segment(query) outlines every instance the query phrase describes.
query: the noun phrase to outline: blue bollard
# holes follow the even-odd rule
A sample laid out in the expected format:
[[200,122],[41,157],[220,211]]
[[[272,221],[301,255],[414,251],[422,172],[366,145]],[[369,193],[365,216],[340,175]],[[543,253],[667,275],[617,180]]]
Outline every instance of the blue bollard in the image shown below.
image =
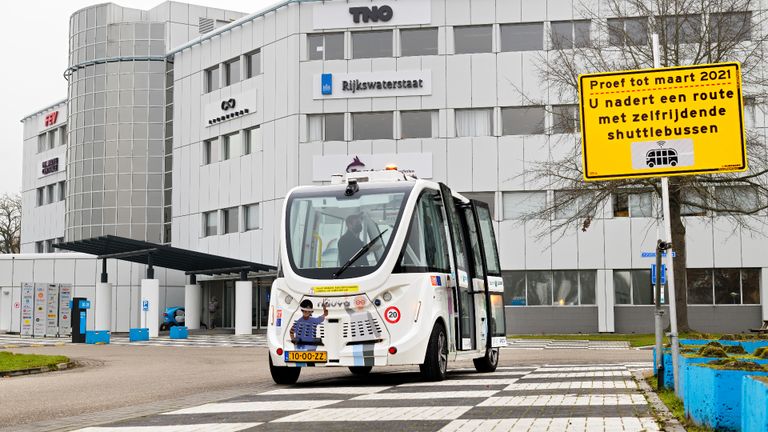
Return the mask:
[[144,341],[148,341],[149,337],[148,328],[131,328],[129,331],[129,342]]
[[170,338],[173,339],[187,339],[188,337],[188,328],[185,326],[174,326],[170,328]]

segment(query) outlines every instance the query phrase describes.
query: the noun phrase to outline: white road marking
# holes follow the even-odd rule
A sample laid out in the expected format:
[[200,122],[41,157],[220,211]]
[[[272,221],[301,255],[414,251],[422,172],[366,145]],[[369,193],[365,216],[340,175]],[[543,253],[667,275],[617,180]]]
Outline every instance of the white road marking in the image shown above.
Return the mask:
[[648,403],[642,394],[619,394],[617,395],[550,395],[516,396],[490,397],[476,406],[600,406],[623,405],[644,405]]
[[500,390],[480,390],[476,391],[462,391],[440,392],[416,392],[380,393],[363,395],[352,398],[352,400],[396,400],[427,399],[467,398],[486,398],[492,396]]
[[507,386],[503,391],[526,390],[548,390],[561,389],[565,390],[570,389],[611,389],[616,388],[629,389],[633,389],[637,388],[637,384],[633,381],[627,380],[621,381],[578,381],[570,382],[566,381],[562,382],[536,383],[524,383],[519,382]]
[[391,386],[369,387],[362,387],[350,386],[348,387],[317,387],[295,388],[287,388],[260,393],[260,395],[304,395],[310,392],[313,394],[367,394],[376,393],[391,388]]
[[305,409],[312,409],[341,402],[341,400],[303,400],[299,401],[268,401],[246,402],[233,402],[211,403],[170,412],[162,413],[167,415],[190,414],[207,414],[216,413],[239,412],[278,411],[297,411]]
[[423,382],[407,383],[399,385],[399,387],[408,387],[431,386],[445,386],[492,385],[507,385],[512,384],[518,381],[518,378],[502,379],[494,379],[490,378],[488,379],[463,379],[459,380],[453,379],[448,379],[443,381],[433,382]]
[[446,407],[421,406],[417,407],[405,407],[387,408],[383,407],[371,408],[339,408],[313,409],[274,420],[271,423],[286,422],[321,422],[362,421],[368,422],[379,421],[409,421],[432,420],[453,420],[459,417],[472,408],[471,406],[452,406]]
[[117,427],[90,427],[76,430],[75,432],[233,432],[255,427],[264,423],[210,423],[208,424],[174,425],[162,426],[139,426]]

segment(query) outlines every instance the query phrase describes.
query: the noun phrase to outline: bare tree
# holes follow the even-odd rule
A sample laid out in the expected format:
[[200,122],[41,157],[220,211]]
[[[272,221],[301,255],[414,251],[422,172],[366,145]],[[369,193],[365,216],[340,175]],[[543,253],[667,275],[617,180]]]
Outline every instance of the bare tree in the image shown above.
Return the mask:
[[5,194],[0,197],[0,253],[8,254],[9,253],[20,253],[21,210],[21,197],[18,193],[13,195]]
[[[745,101],[754,106],[766,101],[765,51],[767,38],[763,30],[766,19],[758,1],[746,0],[601,0],[592,5],[581,4],[581,14],[591,22],[592,31],[576,29],[570,38],[553,30],[550,38],[553,48],[541,55],[538,64],[540,76],[556,99],[576,102],[579,75],[586,73],[651,68],[653,64],[651,33],[659,34],[661,67],[737,61],[741,63]],[[676,251],[674,262],[678,325],[680,331],[688,331],[686,276],[686,228],[682,215],[701,214],[725,215],[732,219],[736,228],[750,229],[766,220],[757,216],[766,208],[768,159],[763,135],[751,129],[747,134],[747,152],[750,170],[743,173],[669,178],[672,241]],[[567,139],[551,143],[553,150],[550,159],[536,164],[524,173],[526,178],[555,191],[555,199],[524,218],[552,220],[553,230],[563,232],[575,226],[586,230],[608,200],[621,201],[644,191],[661,196],[660,179],[637,179],[584,183],[581,159],[581,137]],[[559,130],[577,129],[576,110],[553,106],[553,128]],[[530,101],[542,105],[542,101]]]

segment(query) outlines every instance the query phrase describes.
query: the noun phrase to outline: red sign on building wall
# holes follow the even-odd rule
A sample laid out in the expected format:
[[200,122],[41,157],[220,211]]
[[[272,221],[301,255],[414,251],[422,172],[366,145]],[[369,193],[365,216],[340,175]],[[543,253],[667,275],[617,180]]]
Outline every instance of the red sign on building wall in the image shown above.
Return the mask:
[[47,127],[56,124],[58,115],[58,111],[54,111],[47,114],[46,114],[44,122],[44,126]]

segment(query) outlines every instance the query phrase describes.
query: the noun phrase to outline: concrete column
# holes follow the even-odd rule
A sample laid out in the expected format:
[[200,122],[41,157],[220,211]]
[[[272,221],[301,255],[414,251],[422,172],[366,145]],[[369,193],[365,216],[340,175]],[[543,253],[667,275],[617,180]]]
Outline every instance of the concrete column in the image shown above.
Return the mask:
[[94,303],[93,307],[94,311],[94,330],[112,330],[112,319],[112,283],[99,282],[96,286]]
[[[148,328],[150,337],[157,337],[159,333],[160,319],[159,284],[159,279],[141,279],[141,291],[139,309],[141,327]],[[147,311],[143,310],[143,301],[147,299],[149,307]]]
[[190,329],[199,329],[200,327],[202,306],[202,290],[200,284],[189,284],[185,286],[185,298],[184,302],[185,310],[185,325]]
[[252,281],[235,281],[235,335],[248,335],[252,334]]
[[596,285],[596,298],[598,309],[598,332],[615,332],[614,311],[614,304],[615,304],[612,274],[611,270],[597,270]]

